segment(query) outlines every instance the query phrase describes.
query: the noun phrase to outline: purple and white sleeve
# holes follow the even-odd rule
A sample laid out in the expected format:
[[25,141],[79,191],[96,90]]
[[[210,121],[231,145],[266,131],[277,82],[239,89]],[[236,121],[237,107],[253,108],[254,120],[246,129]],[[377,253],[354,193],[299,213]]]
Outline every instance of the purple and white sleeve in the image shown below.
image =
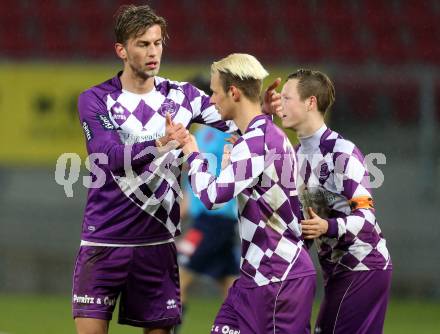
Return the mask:
[[[104,153],[108,158],[108,166],[111,171],[115,171],[124,168],[124,151],[130,152],[130,163],[134,166],[141,166],[146,163],[151,162],[157,155],[155,140],[148,141],[131,145],[126,145],[122,143],[120,137],[111,121],[110,121],[108,112],[104,103],[91,91],[86,91],[79,95],[78,104],[79,118],[85,134],[87,150],[88,154],[97,153]],[[140,157],[136,157],[140,154]]]
[[[351,200],[355,198],[363,197],[372,198],[371,192],[369,188],[369,174],[364,164],[364,158],[361,152],[354,145],[351,154],[345,153],[334,153],[335,172],[336,188],[340,190],[340,194],[344,196],[347,200]],[[344,238],[347,242],[353,241],[360,233],[372,231],[374,228],[376,220],[374,209],[368,208],[354,208],[350,214],[343,217],[327,219],[329,225],[328,232],[325,234],[330,237]]]

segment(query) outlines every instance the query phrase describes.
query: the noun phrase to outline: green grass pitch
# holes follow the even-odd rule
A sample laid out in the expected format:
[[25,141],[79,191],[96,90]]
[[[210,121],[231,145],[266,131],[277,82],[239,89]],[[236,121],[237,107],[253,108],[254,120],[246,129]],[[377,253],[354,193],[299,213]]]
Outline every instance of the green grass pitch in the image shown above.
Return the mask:
[[[75,333],[73,321],[70,314],[70,296],[18,295],[0,295],[0,334],[66,334]],[[433,334],[440,333],[440,303],[432,301],[406,300],[393,299],[390,304],[387,315],[384,334],[414,334]],[[205,334],[210,332],[210,327],[221,302],[219,299],[191,298],[189,306],[180,334]],[[113,320],[110,325],[110,334],[141,333],[140,329],[119,325]],[[315,318],[317,309],[315,306],[313,318]]]

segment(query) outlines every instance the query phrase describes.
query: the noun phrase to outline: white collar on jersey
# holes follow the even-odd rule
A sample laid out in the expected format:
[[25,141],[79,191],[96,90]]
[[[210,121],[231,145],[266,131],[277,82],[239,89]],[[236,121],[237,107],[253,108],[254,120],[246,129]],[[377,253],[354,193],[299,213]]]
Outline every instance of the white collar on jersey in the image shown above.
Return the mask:
[[300,142],[303,151],[312,151],[318,147],[319,147],[321,138],[323,134],[327,129],[327,127],[324,123],[316,132],[309,136],[304,137],[300,137],[298,138]]

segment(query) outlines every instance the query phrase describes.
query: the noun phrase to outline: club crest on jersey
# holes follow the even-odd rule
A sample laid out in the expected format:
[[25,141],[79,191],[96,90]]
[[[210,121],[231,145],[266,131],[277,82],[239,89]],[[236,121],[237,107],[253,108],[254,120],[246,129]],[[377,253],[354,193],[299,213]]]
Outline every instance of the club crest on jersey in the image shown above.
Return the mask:
[[329,175],[329,171],[327,163],[323,163],[321,166],[319,177],[319,180],[321,184],[325,182],[327,179]]
[[178,110],[178,105],[173,101],[168,99],[164,101],[158,110],[159,114],[160,114],[165,117],[167,112],[168,113],[173,117],[176,114]]

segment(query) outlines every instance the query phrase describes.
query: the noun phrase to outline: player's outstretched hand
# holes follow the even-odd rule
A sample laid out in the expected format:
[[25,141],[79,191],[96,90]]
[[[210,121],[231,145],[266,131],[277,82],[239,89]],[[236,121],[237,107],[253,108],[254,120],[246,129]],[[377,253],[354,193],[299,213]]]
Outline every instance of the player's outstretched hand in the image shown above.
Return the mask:
[[312,208],[309,207],[308,210],[309,215],[311,218],[306,220],[302,220],[301,223],[302,231],[304,239],[314,239],[319,237],[327,232],[328,228],[328,222],[320,217],[314,212]]
[[171,118],[171,115],[168,113],[166,113],[165,122],[166,122],[165,126],[166,130],[165,131],[165,136],[158,140],[160,146],[164,146],[169,143],[173,142],[173,148],[181,147],[188,141],[189,137],[189,131],[180,123],[176,124]]
[[183,153],[186,155],[190,154],[194,152],[199,152],[199,149],[196,140],[194,136],[190,134],[185,142],[183,146]]
[[281,101],[281,94],[276,91],[276,89],[281,83],[281,78],[277,78],[266,90],[264,94],[263,103],[263,112],[270,115],[278,114],[282,110]]

